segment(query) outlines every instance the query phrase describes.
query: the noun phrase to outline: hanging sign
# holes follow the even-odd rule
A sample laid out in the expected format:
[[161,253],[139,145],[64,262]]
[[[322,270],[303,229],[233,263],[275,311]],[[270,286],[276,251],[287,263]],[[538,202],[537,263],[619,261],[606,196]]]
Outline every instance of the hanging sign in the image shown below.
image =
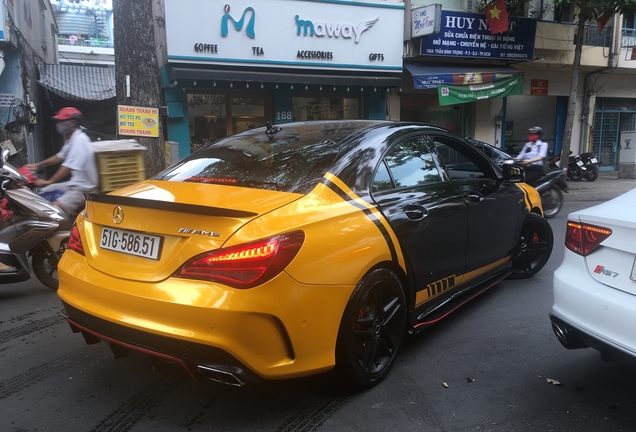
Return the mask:
[[480,100],[522,94],[523,92],[523,80],[521,75],[507,80],[482,84],[472,85],[444,86],[438,86],[438,96],[440,106],[468,103]]
[[159,132],[158,126],[159,122],[159,113],[157,108],[150,108],[118,105],[118,131],[119,135],[154,137],[159,137]]
[[440,3],[427,6],[413,8],[412,13],[412,19],[411,36],[413,39],[433,34],[436,34],[440,32],[441,24],[442,6]]

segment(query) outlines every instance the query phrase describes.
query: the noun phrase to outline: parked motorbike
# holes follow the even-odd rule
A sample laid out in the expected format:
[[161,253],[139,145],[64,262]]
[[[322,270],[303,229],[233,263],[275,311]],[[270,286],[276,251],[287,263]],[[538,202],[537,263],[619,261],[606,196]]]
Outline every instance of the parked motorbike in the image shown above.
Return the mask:
[[[585,165],[580,156],[572,155],[571,151],[567,167],[567,179],[575,181],[579,181],[583,179],[586,174],[587,169]],[[557,155],[550,158],[549,163],[550,170],[557,170],[557,171],[561,169],[558,164],[560,160],[560,155]]]
[[594,181],[598,178],[599,172],[598,160],[595,154],[591,152],[581,153],[580,158],[584,165],[586,169],[584,173],[584,178],[588,181]]
[[14,283],[30,279],[29,257],[31,257],[31,265],[34,275],[47,287],[54,290],[58,289],[57,266],[68,243],[70,232],[60,229],[61,224],[67,220],[63,210],[41,197],[25,185],[29,182],[20,171],[7,162],[10,153],[8,149],[3,149],[0,158],[0,206],[2,210],[0,221],[0,261],[10,267],[0,272],[0,283]]

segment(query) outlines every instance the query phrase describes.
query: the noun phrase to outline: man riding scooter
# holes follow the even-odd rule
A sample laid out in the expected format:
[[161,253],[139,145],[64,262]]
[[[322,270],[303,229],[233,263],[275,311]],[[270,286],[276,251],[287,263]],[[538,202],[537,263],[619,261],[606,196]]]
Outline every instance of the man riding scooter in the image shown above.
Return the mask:
[[[45,197],[50,194],[54,195],[53,203],[62,209],[67,215],[72,217],[84,208],[85,204],[84,193],[98,192],[98,172],[93,151],[90,144],[90,138],[81,130],[80,125],[83,115],[79,110],[73,107],[64,107],[53,118],[56,122],[55,127],[57,132],[64,137],[64,145],[58,153],[38,163],[25,165],[30,170],[35,172],[41,167],[62,164],[49,180],[38,179],[34,181],[35,186],[41,187],[40,194]],[[14,268],[0,261],[0,273],[15,272]],[[61,226],[62,229],[70,229],[70,226]],[[70,174],[70,178],[67,182],[63,180]],[[67,224],[71,224],[73,220],[67,220]]]
[[559,211],[563,204],[563,197],[562,192],[567,192],[567,186],[565,182],[565,178],[566,172],[563,170],[549,171],[547,163],[543,163],[548,151],[548,143],[542,141],[541,139],[543,132],[542,128],[536,126],[529,129],[528,134],[529,141],[524,146],[519,154],[516,158],[525,169],[526,177],[526,182],[535,188],[540,194],[544,212],[546,218],[554,217]]
[[541,177],[547,172],[547,168],[544,164],[544,159],[546,158],[548,150],[548,143],[542,141],[543,130],[541,127],[535,126],[528,129],[528,141],[521,150],[516,159],[520,160],[525,169],[526,175],[526,182],[531,184]]
[[[94,154],[91,148],[90,139],[80,128],[82,114],[78,109],[71,107],[64,107],[53,117],[57,122],[55,126],[58,133],[64,136],[65,143],[61,150],[56,154],[36,164],[30,164],[26,167],[36,172],[39,167],[62,164],[49,180],[37,179],[34,185],[42,187],[39,192],[43,194],[60,191],[61,195],[52,202],[64,210],[67,215],[75,215],[85,207],[84,193],[98,192],[98,181],[99,177]],[[70,180],[62,182],[69,174]]]

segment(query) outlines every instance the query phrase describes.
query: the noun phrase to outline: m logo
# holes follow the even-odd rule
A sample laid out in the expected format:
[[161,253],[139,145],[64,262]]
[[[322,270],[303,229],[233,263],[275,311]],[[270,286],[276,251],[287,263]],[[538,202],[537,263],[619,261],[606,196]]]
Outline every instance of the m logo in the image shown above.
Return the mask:
[[247,12],[251,12],[249,20],[246,27],[245,32],[250,38],[255,38],[255,33],[254,29],[255,23],[255,12],[252,7],[248,7],[244,10],[240,20],[236,21],[230,14],[230,7],[227,3],[224,8],[225,13],[222,18],[221,29],[221,33],[222,37],[226,37],[229,31],[228,28],[228,21],[232,20],[231,21],[236,31],[242,31]]

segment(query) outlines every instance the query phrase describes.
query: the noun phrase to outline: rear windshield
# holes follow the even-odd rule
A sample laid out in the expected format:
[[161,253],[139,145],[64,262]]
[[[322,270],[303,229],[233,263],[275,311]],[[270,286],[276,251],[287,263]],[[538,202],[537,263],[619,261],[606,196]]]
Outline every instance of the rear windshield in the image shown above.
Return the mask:
[[270,141],[269,136],[255,131],[232,136],[214,143],[190,155],[174,166],[159,174],[155,179],[171,181],[216,184],[291,192],[304,194],[312,190],[323,177],[333,163],[338,152],[338,144],[326,138],[324,133],[280,134]]

